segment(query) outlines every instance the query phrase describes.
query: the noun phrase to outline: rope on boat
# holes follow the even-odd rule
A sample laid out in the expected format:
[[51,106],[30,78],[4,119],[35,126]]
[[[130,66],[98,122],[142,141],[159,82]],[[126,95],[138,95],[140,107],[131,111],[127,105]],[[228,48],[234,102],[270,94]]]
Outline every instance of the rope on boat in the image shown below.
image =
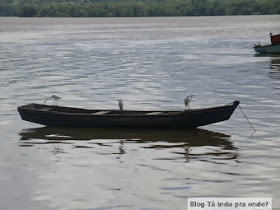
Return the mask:
[[244,116],[247,120],[248,122],[251,126],[256,133],[256,130],[250,122],[249,120],[242,109],[239,103],[239,107]]

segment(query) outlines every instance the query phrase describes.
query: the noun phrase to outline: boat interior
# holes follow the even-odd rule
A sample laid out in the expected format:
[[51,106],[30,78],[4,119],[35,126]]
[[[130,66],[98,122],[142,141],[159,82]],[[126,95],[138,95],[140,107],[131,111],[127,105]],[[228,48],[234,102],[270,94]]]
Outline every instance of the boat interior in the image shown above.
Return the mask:
[[184,110],[180,111],[146,111],[126,110],[94,110],[78,108],[65,107],[61,106],[51,105],[40,104],[32,103],[33,104],[28,104],[20,107],[27,109],[40,111],[53,112],[59,112],[75,114],[81,114],[100,115],[120,115],[118,114],[127,115],[159,115],[178,114],[179,114],[185,111]]

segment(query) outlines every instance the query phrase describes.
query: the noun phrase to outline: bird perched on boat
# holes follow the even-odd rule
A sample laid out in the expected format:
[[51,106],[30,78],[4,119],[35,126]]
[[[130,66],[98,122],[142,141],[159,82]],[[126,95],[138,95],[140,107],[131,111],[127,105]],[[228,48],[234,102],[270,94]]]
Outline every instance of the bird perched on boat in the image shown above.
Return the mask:
[[60,98],[61,99],[62,98],[56,95],[51,95],[51,97],[47,98],[44,103],[45,104],[47,100],[52,99],[54,100],[54,105],[56,101],[56,104]]
[[188,109],[190,109],[190,103],[192,99],[194,96],[195,95],[189,95],[191,96],[187,96],[184,100],[185,106],[185,110],[188,106]]
[[121,99],[116,100],[120,103],[118,103],[120,110],[123,110],[123,103]]

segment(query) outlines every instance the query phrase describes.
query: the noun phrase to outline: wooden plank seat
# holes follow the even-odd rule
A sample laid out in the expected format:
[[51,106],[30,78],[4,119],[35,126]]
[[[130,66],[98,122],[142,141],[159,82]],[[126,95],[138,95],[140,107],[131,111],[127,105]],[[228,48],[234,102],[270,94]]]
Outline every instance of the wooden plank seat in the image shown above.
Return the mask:
[[164,113],[162,112],[151,112],[149,113],[144,114],[146,115],[158,115]]
[[96,112],[91,114],[92,115],[103,115],[109,113],[111,111],[100,111]]

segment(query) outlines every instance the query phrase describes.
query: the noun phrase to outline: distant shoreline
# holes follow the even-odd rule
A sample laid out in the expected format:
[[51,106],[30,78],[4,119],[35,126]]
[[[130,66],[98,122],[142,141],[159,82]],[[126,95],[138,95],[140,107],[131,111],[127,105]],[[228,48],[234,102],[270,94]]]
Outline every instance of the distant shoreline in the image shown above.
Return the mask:
[[77,0],[75,2],[47,2],[41,1],[30,3],[26,0],[23,3],[18,0],[13,0],[12,3],[5,3],[5,0],[0,5],[0,16],[29,17],[162,17],[166,16],[170,17],[175,16],[219,16],[242,15],[275,15],[280,14],[280,6],[277,0],[264,1],[262,0],[245,0],[241,1],[233,0],[191,0],[143,1],[119,1],[101,2],[97,0]]

